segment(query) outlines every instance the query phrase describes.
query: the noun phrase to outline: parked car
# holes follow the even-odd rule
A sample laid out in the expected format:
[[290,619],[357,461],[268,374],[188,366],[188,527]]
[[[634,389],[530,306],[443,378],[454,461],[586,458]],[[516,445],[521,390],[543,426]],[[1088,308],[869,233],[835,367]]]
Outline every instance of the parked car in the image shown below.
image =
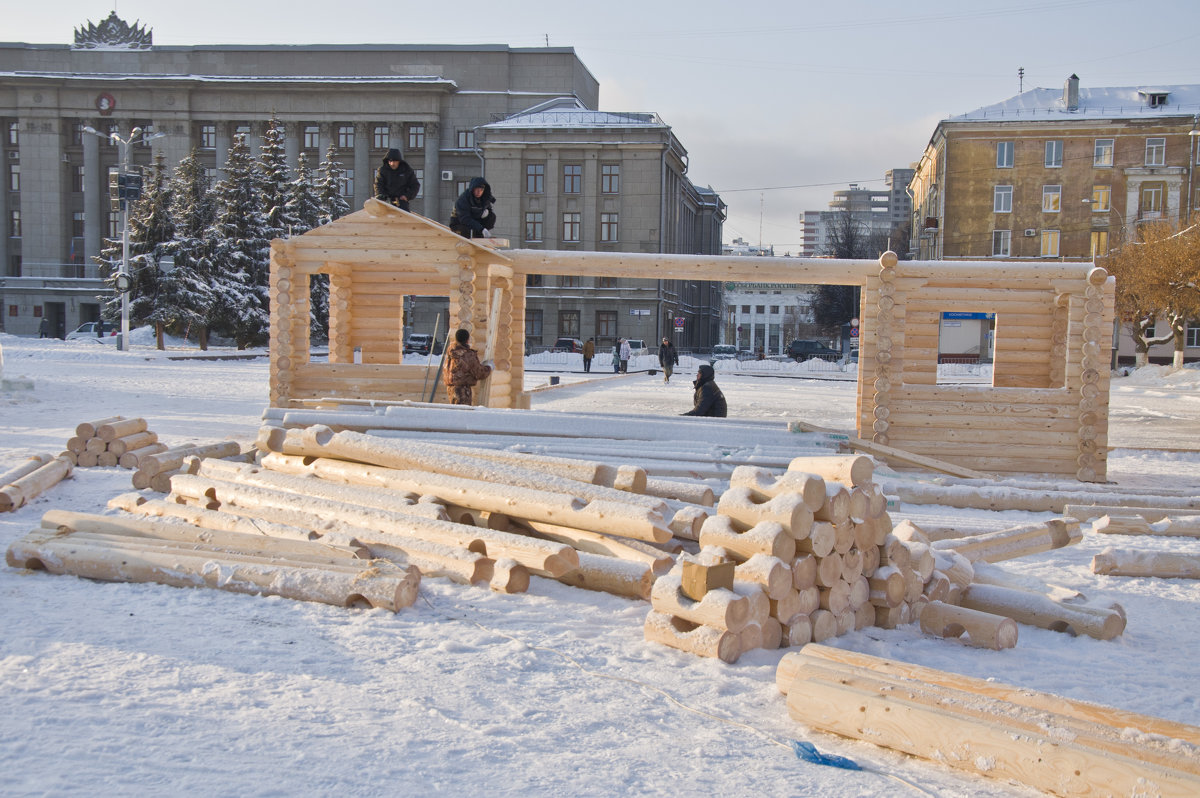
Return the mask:
[[712,348],[711,357],[712,361],[720,360],[737,359],[738,355],[738,351],[736,347],[731,345],[717,345]]
[[631,350],[631,355],[635,356],[648,354],[648,350],[644,339],[627,339]]
[[406,338],[403,348],[404,353],[414,353],[422,355],[426,355],[430,354],[432,349],[433,354],[440,354],[441,348],[430,334],[412,333]]
[[582,353],[583,349],[583,342],[576,338],[562,337],[557,339],[554,345],[554,350],[572,353]]
[[806,360],[814,358],[825,360],[836,360],[841,357],[841,353],[818,341],[809,339],[795,339],[789,345],[787,351],[788,357],[798,360]]
[[[112,325],[106,322],[87,322],[82,324],[74,330],[66,335],[66,340],[89,339],[98,339],[111,338],[117,335],[118,330],[115,325]],[[103,332],[98,334],[97,326],[103,324]]]

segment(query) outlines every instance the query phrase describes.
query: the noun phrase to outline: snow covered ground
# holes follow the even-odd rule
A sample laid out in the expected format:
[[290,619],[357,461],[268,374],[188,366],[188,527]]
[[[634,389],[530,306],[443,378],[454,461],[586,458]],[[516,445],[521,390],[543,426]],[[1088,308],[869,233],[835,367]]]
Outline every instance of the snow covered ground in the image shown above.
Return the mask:
[[[753,651],[731,666],[642,641],[646,604],[571,588],[535,577],[527,595],[505,595],[426,578],[417,604],[396,614],[154,585],[106,584],[0,567],[0,753],[5,795],[465,795],[679,795],[1020,796],[1034,792],[804,729],[790,720],[773,676],[782,651]],[[922,636],[916,627],[851,633],[833,644],[1200,725],[1195,658],[1200,649],[1200,582],[1094,576],[1090,557],[1109,544],[1200,553],[1200,540],[1103,538],[1088,530],[1082,545],[1012,561],[1004,567],[1123,604],[1130,620],[1125,635],[1109,643],[1021,626],[1018,648],[994,653]],[[267,394],[266,360],[169,360],[184,350],[154,351],[142,330],[128,353],[91,341],[64,342],[0,336],[6,379],[32,381],[33,389],[0,391],[0,471],[32,453],[61,451],[78,423],[114,414],[145,417],[166,443],[254,438]],[[1200,371],[1151,368],[1112,381],[1112,444],[1108,478],[1125,487],[1200,488],[1200,453],[1167,449],[1200,449]],[[656,374],[570,373],[571,363],[530,363],[535,410],[667,416],[689,409],[695,362],[686,360],[668,385]],[[720,364],[718,378],[734,418],[785,421],[796,418],[849,431],[854,423],[854,380],[812,374],[786,363],[767,375]],[[0,547],[6,548],[53,508],[102,512],[108,499],[131,488],[125,469],[85,468],[14,514],[0,515]],[[921,507],[898,509],[893,519],[997,528],[1039,518],[1038,514]],[[802,762],[789,749],[794,738],[854,759],[867,770],[852,772]],[[658,366],[652,358],[634,359],[633,370]]]

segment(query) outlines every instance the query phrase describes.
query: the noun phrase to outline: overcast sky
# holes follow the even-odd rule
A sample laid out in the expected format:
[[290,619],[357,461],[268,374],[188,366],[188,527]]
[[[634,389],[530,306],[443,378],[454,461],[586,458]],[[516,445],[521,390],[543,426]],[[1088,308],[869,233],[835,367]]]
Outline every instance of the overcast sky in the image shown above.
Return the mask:
[[11,42],[70,43],[76,27],[103,20],[114,7],[121,19],[149,26],[158,45],[230,43],[496,43],[514,46],[571,46],[599,82],[601,110],[657,112],[689,151],[691,181],[718,190],[730,209],[724,237],[775,246],[777,254],[799,250],[798,212],[825,209],[833,191],[853,183],[882,189],[885,171],[917,161],[939,120],[1014,96],[1019,90],[1018,68],[1024,68],[1024,88],[1059,88],[1071,73],[1079,74],[1082,87],[1200,84],[1200,2],[1193,0],[946,0],[807,2],[803,0],[694,0],[690,2],[521,0],[463,3],[382,3],[356,0],[253,3],[218,0],[189,4],[123,0],[114,4],[63,0],[27,6],[7,15],[0,38]]

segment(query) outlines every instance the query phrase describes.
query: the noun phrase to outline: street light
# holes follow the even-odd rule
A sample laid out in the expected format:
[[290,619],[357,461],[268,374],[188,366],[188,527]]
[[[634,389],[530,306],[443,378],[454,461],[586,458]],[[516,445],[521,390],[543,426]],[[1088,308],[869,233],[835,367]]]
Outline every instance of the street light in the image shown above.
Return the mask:
[[[117,341],[117,348],[122,351],[127,351],[129,344],[129,292],[131,281],[129,269],[128,214],[128,201],[123,198],[121,203],[122,223],[122,256],[121,267],[116,278],[116,287],[122,296],[121,313],[121,332]],[[115,131],[106,134],[100,132],[89,126],[83,126],[82,131],[120,145],[120,174],[124,175],[130,172],[130,149],[133,144],[144,143],[167,136],[162,132],[147,133],[140,127],[134,127],[127,138],[123,138]]]

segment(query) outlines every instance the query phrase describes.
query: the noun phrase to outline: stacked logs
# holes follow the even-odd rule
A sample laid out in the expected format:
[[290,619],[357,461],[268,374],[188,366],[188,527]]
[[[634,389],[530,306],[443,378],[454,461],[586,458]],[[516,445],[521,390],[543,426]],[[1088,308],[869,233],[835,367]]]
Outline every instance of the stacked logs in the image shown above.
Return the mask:
[[207,444],[190,443],[174,447],[161,446],[160,450],[137,455],[135,459],[130,452],[132,465],[127,465],[122,461],[122,466],[135,468],[131,481],[134,488],[140,490],[149,489],[159,493],[167,493],[171,490],[170,479],[180,473],[185,459],[189,457],[203,457],[220,459],[236,457],[242,453],[242,447],[237,441],[228,440]]
[[11,512],[30,502],[34,498],[69,475],[74,467],[70,459],[62,456],[56,457],[43,454],[32,456],[24,463],[0,474],[0,512]]
[[[797,457],[781,477],[758,467],[737,467],[717,506],[717,513],[704,521],[699,534],[700,551],[690,562],[684,557],[678,568],[656,582],[645,627],[646,638],[699,654],[734,661],[747,650],[816,642],[876,624],[880,613],[904,601],[905,581],[898,574],[876,591],[871,586],[892,527],[883,492],[872,482],[873,462],[865,456]],[[710,578],[693,578],[689,584],[711,586],[709,594],[686,588],[685,569],[715,569],[723,565],[730,570],[729,584]],[[716,617],[706,604],[727,609]]]
[[168,448],[159,442],[157,434],[148,430],[146,419],[115,416],[79,424],[76,428],[75,436],[68,440],[66,449],[61,456],[71,460],[74,465],[81,467],[121,467],[129,469],[137,468],[142,457],[162,451]]

